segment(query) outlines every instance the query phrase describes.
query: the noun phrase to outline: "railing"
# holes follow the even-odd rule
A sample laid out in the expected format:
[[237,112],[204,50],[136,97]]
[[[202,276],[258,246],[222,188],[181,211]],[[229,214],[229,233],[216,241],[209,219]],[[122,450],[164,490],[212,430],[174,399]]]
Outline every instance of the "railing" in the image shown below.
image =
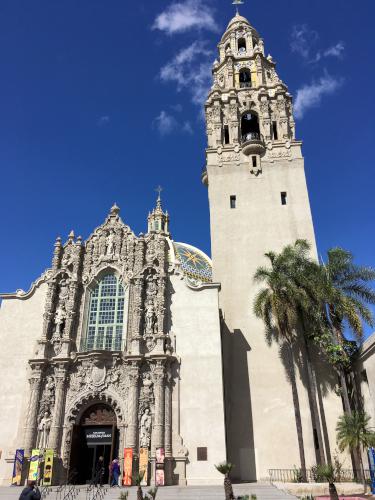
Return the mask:
[[249,88],[251,87],[251,83],[250,81],[248,82],[240,82],[240,88]]
[[76,485],[72,484],[69,484],[65,490],[65,495],[63,496],[63,500],[74,500],[78,495],[80,490],[79,489]]
[[[289,482],[300,483],[305,481],[310,482],[323,483],[328,481],[318,475],[316,469],[306,469],[305,471],[296,468],[294,469],[269,469],[270,483],[279,482]],[[335,482],[361,482],[362,473],[360,470],[342,469],[341,471],[337,471],[335,475]],[[367,468],[364,472],[365,476],[366,482],[370,482],[370,472]]]
[[260,133],[258,132],[249,132],[247,133],[242,135],[242,143],[244,143],[250,141],[254,141],[254,140],[258,141],[262,140],[262,137]]
[[[78,474],[76,470],[72,470],[67,477],[65,482],[58,487],[56,491],[56,500],[71,500],[77,496],[79,491],[79,489],[73,484],[72,484],[77,475]],[[74,494],[73,489],[75,489],[75,493]]]
[[41,488],[40,486],[41,500],[44,500],[53,490],[52,486],[42,486]]
[[106,486],[100,486],[102,472],[100,470],[99,473],[98,471],[92,480],[91,480],[86,492],[86,500],[102,500],[106,494],[107,490]]

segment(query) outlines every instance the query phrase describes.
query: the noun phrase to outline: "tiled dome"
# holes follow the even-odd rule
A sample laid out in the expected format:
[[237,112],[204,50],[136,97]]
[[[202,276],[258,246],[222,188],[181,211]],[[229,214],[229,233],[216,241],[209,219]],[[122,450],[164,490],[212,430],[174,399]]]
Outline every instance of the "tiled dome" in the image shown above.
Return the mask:
[[194,281],[199,281],[204,283],[208,283],[212,282],[212,264],[210,258],[203,252],[195,247],[192,246],[185,243],[181,243],[173,242],[174,249],[176,258],[179,262],[182,270],[186,277]]

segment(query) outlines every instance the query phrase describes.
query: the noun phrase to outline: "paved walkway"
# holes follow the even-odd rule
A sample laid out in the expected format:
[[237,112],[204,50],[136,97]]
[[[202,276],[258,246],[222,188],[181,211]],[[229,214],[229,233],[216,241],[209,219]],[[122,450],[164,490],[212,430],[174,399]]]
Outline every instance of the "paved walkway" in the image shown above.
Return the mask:
[[[223,486],[195,486],[183,487],[172,486],[168,487],[159,488],[156,500],[224,500],[224,490]],[[235,495],[253,494],[257,495],[257,500],[293,500],[293,497],[267,483],[248,483],[235,485],[233,487]],[[19,487],[0,487],[0,500],[18,500],[21,490]],[[118,500],[120,496],[120,492],[126,489],[113,488],[108,490],[104,500]],[[136,500],[136,488],[134,487],[129,489],[130,493],[128,500]],[[75,500],[86,500],[85,492],[82,490]],[[46,500],[55,500],[56,494],[52,493],[46,497]],[[144,486],[143,491],[145,494],[149,488]]]

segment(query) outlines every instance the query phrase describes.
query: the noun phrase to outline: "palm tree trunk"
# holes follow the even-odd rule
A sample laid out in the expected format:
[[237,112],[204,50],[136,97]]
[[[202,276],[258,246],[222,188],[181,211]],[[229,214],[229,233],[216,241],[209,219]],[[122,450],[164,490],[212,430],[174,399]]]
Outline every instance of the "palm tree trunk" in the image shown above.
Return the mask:
[[346,378],[344,370],[341,367],[339,370],[339,375],[341,390],[341,392],[343,400],[343,404],[344,412],[348,414],[352,414],[352,411],[349,398],[348,390]]
[[330,499],[333,500],[339,500],[339,499],[336,487],[334,483],[332,482],[330,482],[329,485],[329,491]]
[[367,489],[366,477],[365,476],[364,467],[362,458],[362,454],[360,449],[358,449],[357,452],[359,457],[361,468],[361,472],[364,488],[364,493],[366,493]]
[[304,448],[303,434],[301,417],[299,399],[296,381],[294,361],[292,345],[289,341],[287,343],[289,355],[289,371],[291,383],[295,417],[297,434],[301,467],[302,477],[303,482],[306,482],[306,464]]
[[312,366],[310,351],[306,336],[306,331],[303,313],[300,311],[299,313],[303,330],[303,338],[306,354],[306,362],[308,379],[307,382],[307,386],[313,426],[316,432],[317,436],[319,451],[319,458],[318,463],[323,464],[325,463],[324,445],[322,435],[321,424],[319,416],[319,412],[317,402],[317,385],[315,372]]

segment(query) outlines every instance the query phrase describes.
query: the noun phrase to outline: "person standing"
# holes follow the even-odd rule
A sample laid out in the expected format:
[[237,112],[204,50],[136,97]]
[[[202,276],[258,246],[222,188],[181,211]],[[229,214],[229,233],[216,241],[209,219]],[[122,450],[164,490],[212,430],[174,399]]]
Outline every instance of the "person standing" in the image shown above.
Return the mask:
[[40,500],[41,498],[41,494],[37,486],[36,485],[36,481],[28,481],[28,482],[27,486],[23,489],[19,498],[19,500]]
[[119,486],[118,481],[119,481],[120,473],[120,468],[118,459],[114,459],[111,464],[110,466],[111,482],[111,487],[116,486],[120,487]]
[[99,456],[98,461],[96,465],[94,479],[94,483],[96,487],[98,484],[98,482],[100,486],[103,486],[104,472],[104,458],[103,456]]

